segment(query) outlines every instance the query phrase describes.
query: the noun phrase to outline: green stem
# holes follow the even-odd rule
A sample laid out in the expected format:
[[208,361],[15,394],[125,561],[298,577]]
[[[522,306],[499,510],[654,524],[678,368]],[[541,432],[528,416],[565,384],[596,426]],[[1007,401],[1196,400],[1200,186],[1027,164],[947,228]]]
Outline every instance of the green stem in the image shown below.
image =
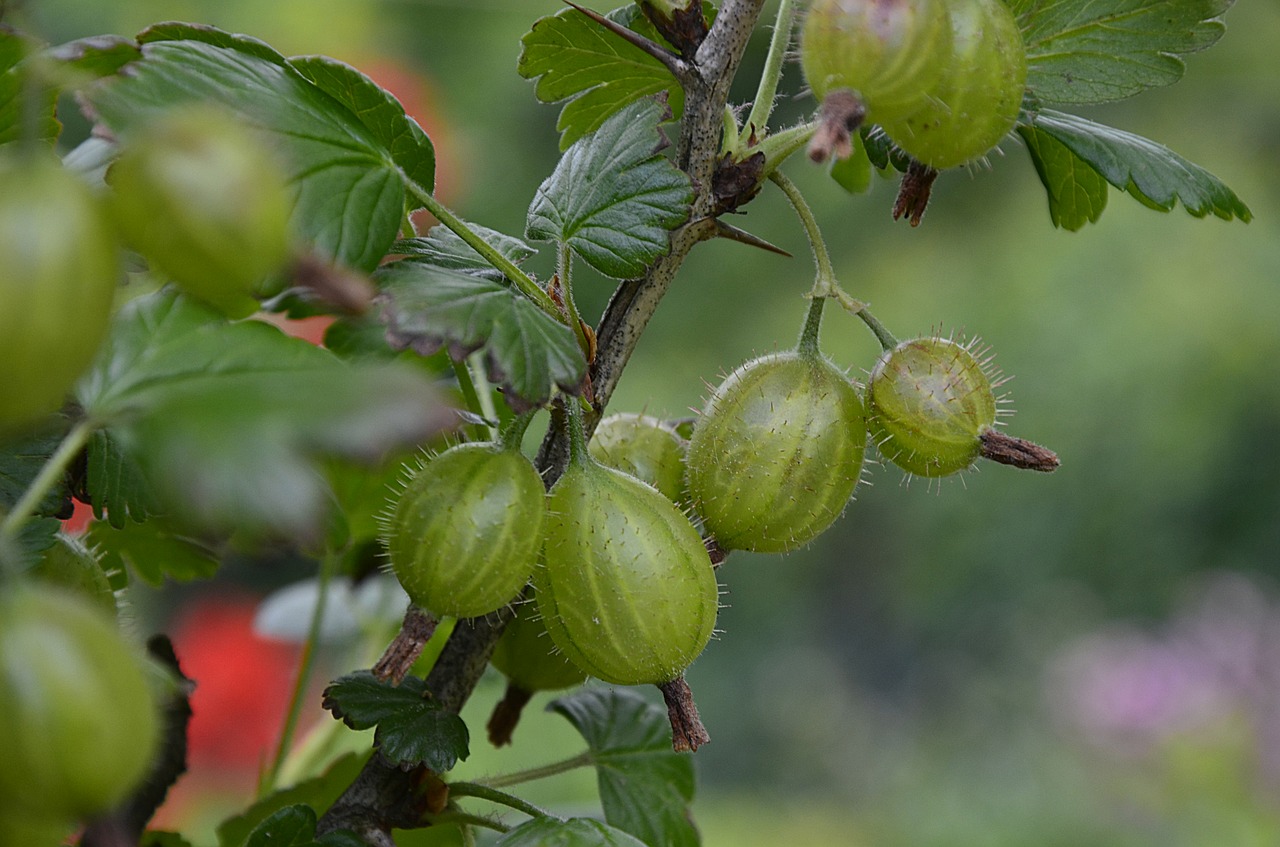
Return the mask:
[[587,337],[580,314],[576,306],[571,277],[571,253],[568,245],[562,242],[558,245],[557,256],[557,272],[559,279],[560,287],[571,327],[574,332],[584,356],[589,357],[591,345]]
[[477,781],[478,784],[493,788],[501,788],[562,774],[583,767],[590,766],[595,762],[589,750],[576,756],[540,767],[493,777]]
[[570,452],[570,464],[584,466],[590,463],[590,456],[587,448],[583,418],[583,413],[576,397],[566,396],[563,404],[567,418]]
[[792,155],[807,145],[819,126],[818,122],[811,122],[792,127],[767,136],[754,149],[765,154],[764,175],[769,176]]
[[420,203],[444,225],[456,234],[510,280],[518,289],[546,312],[558,320],[563,320],[563,316],[549,295],[528,275],[481,237],[442,204],[437,201],[431,193],[412,181],[406,180],[409,190]]
[[511,828],[499,822],[483,816],[454,811],[450,811],[432,815],[423,816],[423,821],[433,826],[456,824],[465,829],[466,826],[478,826],[504,833],[510,831]]
[[816,278],[809,296],[816,298],[835,296],[835,292],[840,289],[826,245],[815,217],[797,186],[781,171],[774,171],[769,177],[784,193],[799,218],[808,238],[816,263]]
[[534,409],[515,416],[503,430],[500,436],[500,441],[504,449],[519,451],[526,431],[538,410]]
[[874,317],[864,305],[862,308],[852,311],[868,326],[878,339],[884,351],[890,351],[897,347],[899,343],[889,330]]
[[771,39],[770,46],[754,103],[745,126],[749,139],[756,138],[764,133],[773,108],[784,59],[791,41],[791,36],[794,25],[796,8],[793,0],[782,0],[779,6]]
[[825,299],[821,297],[813,297],[810,302],[810,307],[797,346],[797,352],[806,355],[815,356],[819,354],[819,336]]
[[740,141],[739,132],[736,116],[732,107],[726,105],[723,111],[722,120],[722,138],[720,150],[722,154],[737,154]]
[[451,799],[459,797],[472,797],[507,806],[534,817],[554,817],[549,812],[508,793],[479,782],[449,782],[449,794]]
[[318,576],[316,604],[311,617],[307,637],[302,649],[299,664],[283,730],[271,766],[261,780],[258,789],[258,799],[264,798],[274,790],[286,757],[290,751],[310,678],[323,621],[331,579],[337,563],[337,555],[327,551],[321,562]]
[[93,423],[86,420],[78,423],[70,430],[13,507],[0,523],[0,548],[5,547],[16,538],[23,525],[32,515],[40,503],[62,476],[70,463],[86,445],[94,429]]
[[[469,360],[460,360],[450,357],[450,361],[465,405],[469,411],[480,417],[486,417],[485,410],[475,385],[469,366]],[[482,424],[476,424],[471,428],[472,436],[475,440],[486,440],[492,435],[487,427]]]

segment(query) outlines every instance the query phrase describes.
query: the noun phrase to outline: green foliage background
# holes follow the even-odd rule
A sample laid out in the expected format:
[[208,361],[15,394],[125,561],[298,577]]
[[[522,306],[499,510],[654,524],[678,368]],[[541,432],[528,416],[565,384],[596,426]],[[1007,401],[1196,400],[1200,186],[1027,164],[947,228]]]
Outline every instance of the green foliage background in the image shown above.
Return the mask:
[[[1241,749],[1197,736],[1126,762],[1102,756],[1055,720],[1045,678],[1051,662],[1074,638],[1118,626],[1156,627],[1219,571],[1243,572],[1274,600],[1280,555],[1280,117],[1280,5],[1239,2],[1219,45],[1190,59],[1182,83],[1085,114],[1162,142],[1218,175],[1252,206],[1251,225],[1152,212],[1115,191],[1100,222],[1072,235],[1052,228],[1039,183],[1019,142],[1007,141],[989,170],[945,173],[919,230],[889,220],[895,183],[879,180],[868,196],[848,197],[815,167],[797,160],[786,168],[808,195],[831,244],[842,284],[901,337],[941,329],[982,335],[1012,380],[1016,432],[1056,448],[1064,466],[1050,478],[991,468],[931,490],[881,466],[836,527],[807,550],[784,557],[735,555],[720,574],[728,589],[719,627],[725,631],[688,675],[715,742],[697,754],[703,789],[696,807],[707,844],[1004,845],[1266,844],[1280,839],[1280,809],[1247,734]],[[519,234],[528,202],[557,159],[556,107],[542,106],[514,71],[520,36],[537,16],[560,8],[553,0],[121,0],[41,0],[28,6],[41,34],[53,43],[107,31],[128,34],[165,18],[198,21],[260,37],[286,54],[326,53],[358,65],[391,58],[430,78],[453,154],[453,206],[468,220]],[[752,355],[791,345],[799,329],[812,272],[801,232],[778,193],[767,190],[736,223],[796,254],[792,261],[722,241],[695,250],[632,363],[611,408],[680,416],[699,404],[708,383]],[[878,349],[872,336],[835,313],[824,328],[824,348],[853,373],[870,368]],[[558,753],[545,747],[520,750],[512,754],[478,750],[464,772],[509,769]],[[598,316],[611,286],[583,269],[577,290],[584,316]],[[797,119],[811,109],[793,64],[785,78],[780,120]],[[533,713],[524,735],[573,744],[561,718]],[[768,36],[764,30],[740,77],[738,100],[750,97]],[[465,717],[480,726],[497,684],[485,687]],[[579,779],[550,792],[549,802],[591,786]]]

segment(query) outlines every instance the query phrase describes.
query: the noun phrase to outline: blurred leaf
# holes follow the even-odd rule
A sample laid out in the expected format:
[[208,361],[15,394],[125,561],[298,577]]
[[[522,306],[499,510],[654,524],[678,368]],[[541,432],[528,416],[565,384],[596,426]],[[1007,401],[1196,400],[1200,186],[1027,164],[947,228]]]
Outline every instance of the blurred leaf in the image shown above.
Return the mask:
[[98,550],[104,569],[126,568],[148,584],[159,587],[167,577],[179,582],[211,578],[221,564],[218,554],[197,541],[175,534],[159,522],[127,523],[121,528],[115,528],[103,521],[95,521],[88,530],[87,537],[89,544]]
[[568,392],[576,392],[586,372],[586,363],[571,329],[548,315],[525,296],[501,283],[416,262],[400,261],[383,267],[374,277],[382,292],[382,319],[386,322],[389,340],[427,356],[445,346],[457,360],[483,347],[491,382],[507,387],[506,398],[514,407],[537,406],[549,400],[553,384]]
[[1201,51],[1216,42],[1226,29],[1218,18],[1231,7],[1233,0],[1012,0],[1010,4],[1022,30],[1028,58],[1027,87],[1042,101],[1063,104],[1091,104],[1120,100],[1150,88],[1172,84],[1182,77],[1185,65],[1178,55]]
[[[379,574],[354,583],[344,579],[332,581],[328,587],[319,640],[321,644],[349,644],[372,631],[395,628],[402,619],[409,600],[396,579],[391,574]],[[257,634],[276,640],[301,644],[307,640],[311,621],[319,596],[319,581],[313,577],[278,589],[263,599],[255,614],[254,630]]]
[[368,757],[351,753],[339,758],[320,776],[302,781],[295,785],[275,792],[259,800],[244,811],[223,821],[217,828],[218,847],[241,847],[254,830],[274,815],[285,809],[300,805],[313,809],[324,809],[333,804],[360,772]]
[[1078,157],[1064,144],[1048,133],[1029,125],[1018,126],[1018,131],[1024,140],[1038,175],[1046,190],[1053,225],[1075,232],[1088,223],[1098,221],[1106,205],[1108,192],[1106,180],[1086,162]]
[[141,57],[140,45],[129,39],[114,35],[100,35],[68,42],[45,51],[44,56],[57,62],[62,68],[75,71],[90,78],[97,78],[116,73],[122,66]]
[[[674,118],[679,118],[683,108],[683,90],[661,62],[597,24],[576,10],[569,8],[535,22],[522,39],[523,48],[516,70],[527,79],[538,78],[534,93],[540,101],[551,103],[569,100],[562,110],[556,127],[562,132],[560,144],[561,150],[600,127],[608,117],[639,98],[665,91]],[[609,13],[608,18],[658,43],[666,44],[633,3]]]
[[368,671],[358,671],[335,680],[324,692],[323,707],[354,729],[365,729],[377,725],[374,745],[388,761],[399,766],[412,766],[422,763],[437,774],[450,770],[459,759],[465,760],[469,754],[469,735],[466,725],[458,715],[442,711],[433,700],[427,699],[425,681],[410,675],[398,686],[381,682]]
[[[372,131],[363,121],[260,41],[192,25],[161,25],[142,33],[142,58],[91,89],[86,96],[100,120],[115,133],[125,136],[169,108],[194,101],[218,103],[261,130],[283,159],[296,197],[293,215],[294,229],[326,254],[351,267],[371,272],[394,240],[405,210],[405,188],[396,155],[411,147],[415,174],[428,170],[421,139],[405,128],[386,125],[391,104],[371,105],[373,93],[358,88],[352,91],[380,131]],[[396,150],[387,148],[386,138],[395,138]]]
[[[0,513],[7,512],[23,495],[60,444],[64,433],[59,430],[25,437],[19,440],[0,443]],[[68,515],[70,507],[69,492],[64,484],[55,484],[47,493],[35,509],[34,515]]]
[[527,238],[565,243],[600,273],[618,279],[640,277],[650,263],[670,249],[669,231],[687,220],[693,195],[688,177],[658,153],[666,143],[657,127],[661,106],[651,100],[629,105],[607,120],[595,133],[576,142],[562,157],[554,172],[540,186],[528,212]]
[[587,689],[553,701],[548,708],[564,715],[587,740],[597,772],[598,785],[606,821],[654,847],[695,847],[701,842],[689,809],[696,789],[692,757],[672,751],[670,723],[665,711],[626,689]]
[[289,65],[352,112],[391,154],[394,160],[415,183],[429,192],[435,189],[435,158],[433,145],[418,123],[406,114],[403,107],[396,98],[358,70],[342,62],[323,56],[290,58]]
[[574,818],[563,820],[550,817],[539,817],[526,822],[504,834],[494,843],[494,847],[644,847],[644,843],[625,832],[595,820],[586,818]]
[[271,815],[252,831],[244,842],[244,847],[314,847],[317,818],[315,811],[308,805],[298,804],[280,809]]
[[[468,273],[499,281],[503,280],[503,275],[453,231],[442,225],[436,225],[430,229],[427,236],[404,239],[393,244],[390,253],[401,254],[434,266]],[[505,257],[517,265],[536,253],[536,249],[519,239],[488,228],[472,224],[467,224],[473,231]]]
[[318,839],[317,843],[323,847],[367,847],[366,842],[353,832],[349,830],[338,830],[326,834]]
[[[24,111],[28,102],[39,106],[35,127],[37,138],[44,140],[56,139],[61,128],[55,114],[57,91],[41,81],[31,79],[22,60],[38,47],[34,42],[0,23],[0,146],[20,139],[25,130]],[[31,85],[29,101],[27,90]]]
[[[1234,192],[1206,170],[1184,159],[1164,146],[1142,137],[1072,115],[1044,109],[1032,116],[1029,127],[1038,136],[1047,136],[1065,147],[1075,158],[1067,167],[1076,168],[1079,161],[1094,170],[1112,185],[1125,191],[1148,207],[1162,211],[1170,211],[1179,200],[1194,217],[1203,217],[1210,213],[1226,220],[1237,218],[1245,222],[1251,221],[1252,213]],[[1053,162],[1062,167],[1062,154],[1053,156]],[[1020,129],[1024,138],[1029,137],[1025,126]],[[1044,149],[1042,141],[1037,137],[1035,143]],[[1079,219],[1077,211],[1072,219]]]
[[266,533],[313,540],[332,497],[314,459],[329,455],[376,462],[389,450],[421,442],[455,420],[428,383],[416,370],[393,363],[346,363],[323,350],[255,320],[229,324],[211,309],[167,290],[130,302],[118,315],[98,361],[78,386],[78,398],[90,418],[104,425],[124,455],[135,460],[167,511],[200,531]]
[[128,518],[140,522],[162,511],[153,491],[133,457],[125,453],[111,433],[99,430],[93,434],[89,443],[86,486],[96,517],[100,520],[105,517],[112,527],[123,530]]
[[853,152],[848,158],[834,161],[829,172],[832,179],[849,193],[854,194],[866,193],[871,183],[871,163],[860,134],[852,134]]

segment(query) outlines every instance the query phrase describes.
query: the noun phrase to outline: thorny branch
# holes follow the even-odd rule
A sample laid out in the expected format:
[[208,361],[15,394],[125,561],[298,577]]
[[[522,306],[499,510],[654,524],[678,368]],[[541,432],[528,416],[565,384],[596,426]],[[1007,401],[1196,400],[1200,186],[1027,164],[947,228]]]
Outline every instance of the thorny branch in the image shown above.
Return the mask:
[[[672,234],[670,253],[657,261],[643,278],[623,282],[618,286],[597,328],[599,345],[591,376],[595,391],[595,411],[587,421],[588,435],[611,396],[636,344],[683,262],[695,245],[714,236],[712,178],[720,147],[723,114],[732,81],[764,4],[764,0],[723,0],[713,26],[691,61],[694,73],[685,78],[685,108],[676,154],[676,164],[690,176],[696,194],[689,223]],[[405,773],[375,754],[356,779],[319,821],[318,834],[348,828],[375,847],[393,847],[389,830],[419,825],[423,803],[418,787],[428,775],[420,768]],[[499,635],[514,613],[509,608],[483,618],[459,622],[427,679],[427,687],[444,710],[459,712],[482,675]],[[549,485],[560,475],[568,449],[555,428],[539,452],[538,465]]]

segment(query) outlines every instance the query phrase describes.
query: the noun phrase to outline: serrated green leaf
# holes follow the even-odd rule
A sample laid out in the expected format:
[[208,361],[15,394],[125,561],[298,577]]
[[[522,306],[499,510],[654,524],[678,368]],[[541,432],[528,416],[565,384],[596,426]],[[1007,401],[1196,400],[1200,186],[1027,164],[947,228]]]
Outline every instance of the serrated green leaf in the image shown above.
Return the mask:
[[894,144],[879,126],[868,127],[864,126],[860,133],[863,147],[872,166],[883,173],[891,168],[901,173],[905,173],[909,168],[911,161],[910,157]]
[[[527,79],[539,78],[534,93],[542,102],[553,103],[570,100],[562,110],[557,126],[561,132],[560,149],[566,149],[577,140],[595,130],[613,113],[642,97],[666,91],[673,118],[679,118],[683,107],[683,90],[661,62],[597,24],[576,10],[570,8],[536,21],[522,39],[522,52],[516,68]],[[658,43],[666,44],[632,3],[609,14],[610,19]]]
[[631,104],[609,118],[597,131],[573,144],[563,155],[554,172],[541,184],[529,209],[526,231],[528,239],[563,242],[603,275],[620,279],[640,277],[650,263],[670,249],[670,231],[688,219],[693,193],[687,176],[659,153],[664,141],[657,127],[661,106],[651,100]]
[[590,818],[572,818],[565,821],[550,817],[539,817],[526,822],[504,834],[494,843],[494,847],[644,847],[644,842],[623,831]]
[[1038,175],[1046,190],[1051,218],[1054,225],[1072,231],[1077,231],[1087,223],[1097,222],[1106,206],[1108,192],[1107,183],[1100,174],[1054,137],[1030,125],[1018,126],[1018,132],[1024,140]]
[[829,174],[835,182],[851,194],[861,194],[869,189],[871,182],[871,163],[860,134],[853,134],[852,139],[853,151],[849,157],[833,162]]
[[116,35],[99,35],[68,42],[45,51],[44,56],[56,62],[63,70],[72,71],[90,79],[98,78],[115,73],[126,64],[139,58],[141,54],[139,46],[136,42]]
[[[143,35],[142,58],[126,67],[128,71],[97,84],[86,95],[100,121],[123,137],[172,107],[193,101],[212,102],[228,109],[259,130],[283,160],[295,200],[292,226],[321,252],[353,268],[371,272],[394,240],[405,210],[405,187],[395,155],[358,117],[260,42],[206,28],[174,26],[154,28]],[[167,40],[171,37],[189,38],[198,34],[207,40]]]
[[[0,443],[0,513],[7,512],[23,495],[60,444],[64,433],[60,431],[51,431],[24,437],[18,440]],[[69,516],[71,507],[70,494],[65,484],[53,485],[36,507],[34,515],[48,515]]]
[[670,725],[665,711],[626,689],[611,690],[590,688],[552,702],[548,708],[564,715],[587,740],[597,772],[598,785],[606,821],[654,847],[696,847],[700,840],[688,810],[696,791],[692,757],[672,751]]
[[1163,211],[1171,210],[1179,201],[1192,216],[1203,217],[1211,213],[1225,220],[1237,218],[1247,223],[1252,217],[1251,211],[1235,193],[1212,174],[1161,145],[1148,139],[1076,116],[1043,109],[1031,118],[1029,126],[1058,142],[1112,185],[1125,191],[1149,207]]
[[257,826],[245,840],[243,847],[314,847],[317,818],[315,810],[305,804],[297,804],[278,810]]
[[178,535],[158,521],[142,523],[127,523],[120,529],[102,521],[95,521],[87,531],[87,541],[98,550],[104,569],[127,569],[148,584],[158,587],[168,578],[178,582],[185,582],[213,577],[221,563],[218,554],[198,541]]
[[[411,257],[415,261],[421,261],[434,266],[459,271],[500,281],[504,276],[483,257],[455,233],[441,224],[431,228],[426,236],[400,240],[393,245],[390,252]],[[518,265],[538,251],[530,246],[520,239],[483,226],[467,224],[475,233],[507,259]]]
[[1027,86],[1041,101],[1062,104],[1092,104],[1120,100],[1150,88],[1172,84],[1183,76],[1184,64],[1179,56],[1204,49],[1219,40],[1225,28],[1219,19],[1235,0],[1010,0],[1010,5],[1019,21],[1027,51],[1028,71]]
[[435,190],[435,153],[430,139],[415,120],[407,115],[403,107],[396,98],[358,70],[342,62],[323,56],[290,58],[289,64],[306,78],[347,108],[373,133],[408,177],[429,193]]
[[469,754],[469,735],[466,725],[459,716],[441,710],[435,702],[427,698],[425,681],[409,675],[398,687],[380,681],[368,671],[358,671],[335,680],[324,692],[323,706],[353,729],[366,729],[376,725],[374,746],[388,761],[401,766],[425,765],[434,772],[442,773],[451,769],[459,759],[465,760]]
[[[224,821],[216,827],[219,847],[241,847],[250,836],[253,831],[273,815],[288,807],[303,805],[312,809],[325,809],[332,805],[357,776],[369,756],[350,753],[338,759],[320,776],[306,780],[288,788],[277,791],[259,800],[244,811]],[[322,843],[330,843],[322,839]]]
[[78,398],[87,415],[106,430],[123,455],[135,462],[166,513],[199,532],[265,534],[315,541],[332,497],[315,461],[329,455],[373,463],[391,449],[418,444],[456,420],[421,373],[400,363],[344,362],[326,351],[285,335],[273,326],[252,320],[232,324],[204,305],[166,290],[131,302],[118,315],[97,361],[78,386]]
[[374,277],[382,292],[382,319],[386,322],[389,340],[426,356],[446,346],[457,359],[483,347],[491,381],[508,388],[508,401],[515,407],[534,407],[549,400],[553,384],[568,392],[576,392],[585,374],[587,365],[571,329],[549,316],[527,298],[501,283],[412,261],[401,261],[382,267]]
[[97,519],[105,519],[116,529],[125,528],[128,518],[139,523],[163,511],[151,486],[146,479],[134,458],[124,452],[110,432],[99,430],[94,433],[88,446],[86,488]]

